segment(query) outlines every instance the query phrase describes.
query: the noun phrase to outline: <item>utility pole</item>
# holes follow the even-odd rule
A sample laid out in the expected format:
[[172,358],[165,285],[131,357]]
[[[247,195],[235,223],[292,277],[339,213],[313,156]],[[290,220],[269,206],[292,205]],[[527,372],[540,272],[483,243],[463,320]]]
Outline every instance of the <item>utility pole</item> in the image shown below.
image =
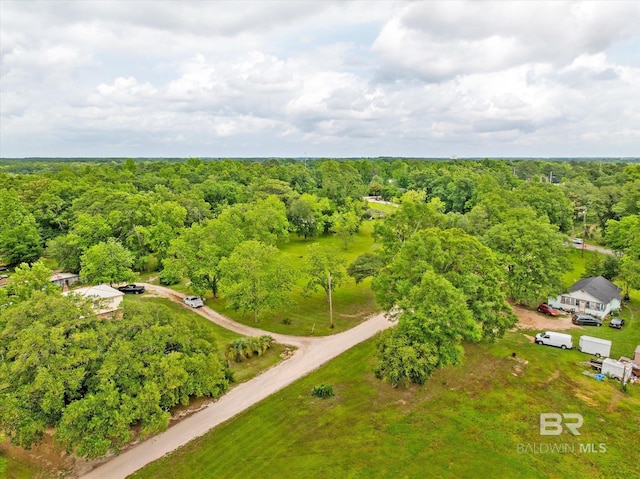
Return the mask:
[[581,257],[584,257],[584,251],[586,247],[586,215],[587,209],[585,206],[583,213],[583,236],[582,234],[583,240]]
[[333,317],[332,302],[332,286],[331,273],[329,270],[328,275],[328,295],[330,314],[330,328],[333,329],[334,327]]

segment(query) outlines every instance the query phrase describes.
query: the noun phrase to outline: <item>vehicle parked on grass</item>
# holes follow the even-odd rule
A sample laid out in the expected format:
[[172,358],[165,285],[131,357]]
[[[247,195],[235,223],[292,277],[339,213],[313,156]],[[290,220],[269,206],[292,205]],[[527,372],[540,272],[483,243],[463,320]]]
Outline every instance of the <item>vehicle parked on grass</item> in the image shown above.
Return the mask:
[[575,314],[572,318],[572,323],[576,325],[585,326],[598,326],[598,327],[602,325],[602,321],[599,319],[592,316],[588,314]]
[[543,303],[538,306],[537,311],[546,315],[553,316],[558,316],[559,312],[555,309],[546,303]]
[[559,347],[562,349],[572,349],[573,347],[572,336],[568,334],[550,331],[542,333],[538,333],[535,338],[535,343],[538,344]]
[[620,329],[625,325],[625,320],[621,318],[614,317],[613,319],[612,317],[609,323],[609,327]]
[[126,294],[141,294],[145,292],[145,287],[142,285],[128,284],[130,285],[122,286],[118,287],[117,289],[122,292]]
[[204,305],[204,303],[201,297],[197,296],[188,296],[184,298],[183,303],[193,308],[197,308],[205,306]]
[[611,349],[612,341],[604,339],[587,336],[581,336],[579,340],[579,348],[578,348],[581,352],[594,355],[598,357],[609,357]]

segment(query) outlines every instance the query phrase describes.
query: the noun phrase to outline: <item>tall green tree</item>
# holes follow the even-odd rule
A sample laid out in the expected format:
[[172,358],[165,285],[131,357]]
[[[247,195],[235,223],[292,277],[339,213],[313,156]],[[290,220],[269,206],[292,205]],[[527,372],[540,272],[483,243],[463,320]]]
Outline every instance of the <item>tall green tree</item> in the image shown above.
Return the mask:
[[332,210],[330,202],[327,198],[318,198],[317,196],[305,193],[298,198],[292,201],[287,210],[289,223],[298,236],[304,237],[304,239],[315,238],[324,232],[329,219],[327,212]]
[[294,286],[297,273],[289,264],[283,261],[275,247],[254,240],[250,240],[239,244],[230,256],[222,260],[220,267],[223,275],[222,280],[225,290],[225,296],[232,308],[244,314],[251,312],[256,323],[263,312],[272,310],[292,303],[290,292]]
[[204,295],[207,291],[211,291],[214,297],[218,297],[220,280],[222,276],[220,264],[221,260],[229,256],[237,245],[244,240],[243,233],[228,222],[218,219],[196,224],[182,231],[178,238],[171,241],[168,251],[168,257],[164,263],[164,269],[161,273],[161,281],[163,277],[184,275],[191,281],[190,287],[195,294]]
[[254,203],[248,203],[236,204],[223,210],[218,217],[219,221],[226,223],[240,232],[245,239],[260,241],[271,245],[288,240],[289,230],[286,207],[277,196],[271,195],[264,199],[259,199]]
[[463,340],[474,341],[480,340],[482,333],[481,327],[475,322],[471,311],[468,307],[464,293],[439,274],[432,270],[426,270],[417,283],[401,285],[402,296],[395,303],[398,313],[398,327],[385,333],[378,344],[378,353],[375,371],[377,376],[390,382],[392,386],[412,382],[422,385],[436,368],[459,363],[463,356],[464,351],[461,344]]
[[91,284],[109,283],[109,284],[133,281],[136,276],[132,269],[134,258],[131,252],[126,249],[122,244],[115,239],[111,238],[105,242],[98,243],[87,250],[81,257],[81,267],[80,276],[86,281]]
[[495,251],[502,262],[507,273],[507,292],[509,297],[518,302],[531,305],[556,294],[562,287],[562,276],[568,265],[568,251],[564,244],[566,237],[557,231],[557,226],[549,224],[545,217],[539,217],[529,210],[523,209],[514,211],[510,219],[490,228],[483,238],[483,242]]
[[91,215],[84,213],[79,213],[70,231],[65,235],[60,236],[48,242],[48,249],[47,253],[55,259],[60,267],[69,272],[79,273],[81,266],[81,258],[88,248],[98,243],[107,241],[113,235],[113,231],[107,220],[101,214]]
[[346,278],[344,262],[336,253],[316,243],[311,245],[307,248],[307,252],[305,260],[304,272],[307,277],[307,281],[304,292],[309,293],[320,289],[324,291],[329,305],[330,328],[334,328],[333,311],[333,302],[332,295],[333,291],[343,283]]
[[515,324],[516,318],[511,308],[504,299],[505,275],[503,267],[494,253],[476,238],[456,229],[429,228],[415,234],[404,244],[391,263],[381,270],[371,283],[379,303],[386,311],[396,311],[405,299],[413,285],[419,284],[425,272],[432,271],[446,279],[451,285],[462,293],[466,305],[472,313],[474,319],[482,330],[483,337],[490,340],[500,337]]
[[28,300],[32,296],[34,292],[41,292],[47,294],[56,294],[60,292],[60,288],[51,282],[52,271],[44,265],[40,260],[30,265],[23,263],[14,269],[15,271],[10,280],[4,288],[0,288],[5,294],[0,297],[0,308]]
[[9,264],[18,264],[24,262],[30,263],[38,259],[42,253],[42,240],[34,216],[22,205],[18,196],[14,191],[4,188],[0,188],[0,234],[0,259]]
[[334,160],[328,160],[322,162],[319,167],[321,178],[321,188],[319,194],[332,200],[336,205],[341,206],[347,203],[347,198],[361,198],[366,191],[366,187],[361,178],[357,170],[350,164],[346,162],[340,163]]
[[570,231],[573,225],[573,208],[571,202],[563,193],[560,189],[550,183],[530,182],[526,182],[521,184],[514,192],[516,197],[526,204],[530,205],[540,216],[546,216],[548,220],[552,225],[556,225],[560,231],[566,233]]
[[398,251],[406,241],[419,231],[431,227],[444,227],[447,223],[447,217],[444,212],[445,208],[444,203],[437,198],[425,203],[425,192],[408,191],[402,196],[400,205],[396,211],[385,217],[384,222],[374,225],[373,235],[377,242],[383,245],[385,255],[390,258]]

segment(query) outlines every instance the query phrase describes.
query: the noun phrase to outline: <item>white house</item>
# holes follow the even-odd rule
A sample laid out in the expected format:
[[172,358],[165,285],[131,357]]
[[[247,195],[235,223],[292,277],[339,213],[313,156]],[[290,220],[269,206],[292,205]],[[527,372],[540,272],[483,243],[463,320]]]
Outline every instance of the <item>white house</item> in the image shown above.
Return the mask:
[[552,307],[589,314],[601,318],[606,317],[611,311],[618,310],[621,305],[621,289],[610,281],[601,276],[582,279],[569,288],[569,292],[563,294],[555,298],[549,298],[549,303]]
[[118,309],[124,296],[124,293],[105,284],[81,288],[75,290],[61,293],[64,295],[76,294],[92,300],[94,309],[96,310],[97,314],[103,314],[112,312]]

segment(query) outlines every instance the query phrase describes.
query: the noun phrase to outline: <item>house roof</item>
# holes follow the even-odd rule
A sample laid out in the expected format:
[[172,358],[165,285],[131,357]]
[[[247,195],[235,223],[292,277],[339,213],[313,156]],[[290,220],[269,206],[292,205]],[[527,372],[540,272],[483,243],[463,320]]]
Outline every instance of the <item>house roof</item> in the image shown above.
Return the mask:
[[107,299],[120,296],[124,296],[124,293],[105,284],[93,286],[88,287],[80,288],[70,291],[61,293],[64,295],[71,294],[69,293],[79,294],[86,297],[99,298]]
[[79,278],[79,274],[69,273],[56,273],[52,275],[50,279],[51,281],[55,281],[67,279],[72,279]]
[[577,282],[570,288],[570,292],[573,292],[582,290],[586,292],[603,303],[607,304],[614,299],[621,300],[621,288],[617,286],[602,276],[592,277],[583,279]]

